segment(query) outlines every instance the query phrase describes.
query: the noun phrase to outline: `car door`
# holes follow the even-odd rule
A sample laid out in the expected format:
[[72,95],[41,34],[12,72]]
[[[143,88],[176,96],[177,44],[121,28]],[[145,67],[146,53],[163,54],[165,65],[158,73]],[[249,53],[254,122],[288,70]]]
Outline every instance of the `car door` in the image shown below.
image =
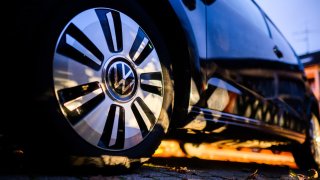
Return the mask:
[[306,98],[307,100],[305,92],[307,92],[306,88],[307,88],[305,83],[302,64],[300,62],[295,53],[289,44],[278,29],[275,26],[267,16],[266,19],[267,23],[269,30],[270,28],[271,37],[274,43],[274,51],[279,54],[278,61],[275,62],[277,67],[275,79],[276,88],[275,89],[275,97],[289,106],[293,109],[293,113],[300,118],[296,118],[296,122],[302,120],[305,115],[305,111],[304,107],[307,102],[305,102]]
[[[270,38],[269,32],[263,16],[259,10],[251,0],[217,0],[207,6],[207,57],[206,61],[207,69],[207,80],[208,85],[207,104],[208,108],[249,117],[253,115],[256,108],[249,110],[252,113],[238,112],[241,111],[246,111],[247,107],[240,106],[247,106],[250,102],[255,103],[255,101],[262,98],[269,98],[275,96],[274,83],[274,74],[271,67],[273,63],[277,58],[273,51],[273,44]],[[243,102],[232,108],[227,108],[230,102],[231,94],[234,96],[247,96],[243,94],[250,94],[250,97],[243,98],[248,102]],[[224,94],[223,96],[215,97],[215,92],[217,95]],[[219,104],[215,103],[216,99],[220,99]],[[251,106],[259,106],[254,104]]]
[[207,5],[207,56],[206,60],[207,72],[207,92],[205,100],[202,105],[209,109],[216,110],[224,113],[231,114],[240,119],[247,118],[244,122],[253,125],[257,122],[284,127],[288,127],[301,128],[297,125],[287,124],[290,114],[288,109],[280,103],[276,97],[278,92],[277,71],[277,64],[282,55],[279,49],[282,48],[282,43],[277,46],[272,37],[271,32],[268,27],[264,14],[258,6],[250,0],[216,0]]

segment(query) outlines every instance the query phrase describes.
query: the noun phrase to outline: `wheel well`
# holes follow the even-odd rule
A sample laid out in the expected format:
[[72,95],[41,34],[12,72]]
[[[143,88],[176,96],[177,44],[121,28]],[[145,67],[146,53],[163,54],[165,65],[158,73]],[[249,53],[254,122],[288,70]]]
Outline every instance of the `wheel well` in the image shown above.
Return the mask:
[[168,1],[158,0],[142,0],[138,1],[143,8],[155,23],[163,38],[164,42],[167,47],[168,52],[170,56],[172,64],[173,73],[174,87],[175,94],[174,101],[174,106],[173,115],[170,127],[174,127],[178,125],[179,122],[186,118],[189,101],[190,94],[191,64],[192,56],[190,55],[189,46],[186,36],[185,32],[179,20],[171,6]]

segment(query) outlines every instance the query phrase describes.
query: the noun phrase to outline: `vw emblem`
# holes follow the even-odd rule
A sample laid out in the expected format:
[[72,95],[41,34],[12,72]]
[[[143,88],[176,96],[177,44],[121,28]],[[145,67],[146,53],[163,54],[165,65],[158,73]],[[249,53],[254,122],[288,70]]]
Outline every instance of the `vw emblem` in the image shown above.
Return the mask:
[[111,92],[112,96],[121,101],[125,101],[131,98],[136,88],[136,82],[137,82],[136,78],[136,74],[133,69],[131,65],[121,58],[117,58],[109,64],[107,69],[106,76],[107,83],[109,87],[109,93],[111,89]]

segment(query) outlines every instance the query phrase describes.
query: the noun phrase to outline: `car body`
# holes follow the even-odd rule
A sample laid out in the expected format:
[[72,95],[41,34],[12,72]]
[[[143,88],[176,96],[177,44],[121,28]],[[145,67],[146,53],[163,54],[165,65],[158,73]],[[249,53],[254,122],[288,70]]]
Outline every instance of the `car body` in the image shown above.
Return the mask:
[[[257,139],[266,135],[271,139],[280,139],[292,142],[298,163],[302,167],[319,166],[319,153],[319,144],[315,140],[319,133],[318,121],[319,117],[317,102],[306,82],[303,67],[293,49],[268,17],[253,0],[189,0],[149,1],[145,0],[129,1],[98,0],[94,1],[47,1],[18,2],[15,25],[15,37],[23,48],[21,53],[14,55],[20,64],[18,69],[27,79],[32,79],[28,88],[20,89],[19,83],[13,84],[15,96],[23,108],[12,123],[6,122],[2,127],[10,127],[7,133],[31,147],[30,154],[44,147],[55,147],[53,151],[77,155],[88,155],[99,156],[104,154],[120,156],[137,157],[150,156],[154,151],[167,131],[173,132],[177,129],[187,129],[202,132],[213,132],[222,127],[233,130],[228,135],[239,137],[243,131]],[[301,162],[300,146],[307,155],[307,163]],[[17,121],[23,125],[12,133]],[[42,135],[48,139],[42,143],[37,137]],[[25,122],[21,116],[30,116],[32,120]],[[27,136],[22,139],[21,134]]]

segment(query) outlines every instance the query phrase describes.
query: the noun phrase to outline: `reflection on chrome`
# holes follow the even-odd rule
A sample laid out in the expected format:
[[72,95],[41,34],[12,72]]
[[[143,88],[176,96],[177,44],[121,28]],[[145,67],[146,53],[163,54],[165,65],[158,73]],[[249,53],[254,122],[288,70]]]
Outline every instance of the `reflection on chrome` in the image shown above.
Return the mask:
[[215,78],[211,78],[208,80],[208,84],[212,85],[213,86],[225,89],[229,91],[240,95],[242,94],[240,90],[237,88],[233,86],[225,81],[221,79]]
[[[293,139],[301,143],[305,141],[306,136],[303,134],[293,131],[289,129],[284,129],[276,125],[268,124],[263,121],[251,118],[248,118],[228,113],[226,113],[214,110],[205,109],[198,107],[194,106],[189,108],[189,118],[194,120],[189,121],[205,121],[208,125],[210,121],[212,123],[217,123],[233,125],[245,127],[253,129],[257,129],[266,132],[271,132],[277,134],[281,134],[281,135],[290,139]],[[188,126],[188,128],[194,129],[193,128],[193,127]]]
[[85,95],[69,101],[65,103],[64,104],[65,107],[70,111],[72,111],[76,109],[92,99],[98,95],[102,93],[102,89],[97,89],[95,90],[89,94]]
[[83,55],[88,57],[96,63],[100,65],[101,65],[101,61],[85,47],[79,42],[70,35],[68,34],[66,34],[66,43],[71,46],[73,46],[77,51],[78,49],[78,51],[83,53]]

